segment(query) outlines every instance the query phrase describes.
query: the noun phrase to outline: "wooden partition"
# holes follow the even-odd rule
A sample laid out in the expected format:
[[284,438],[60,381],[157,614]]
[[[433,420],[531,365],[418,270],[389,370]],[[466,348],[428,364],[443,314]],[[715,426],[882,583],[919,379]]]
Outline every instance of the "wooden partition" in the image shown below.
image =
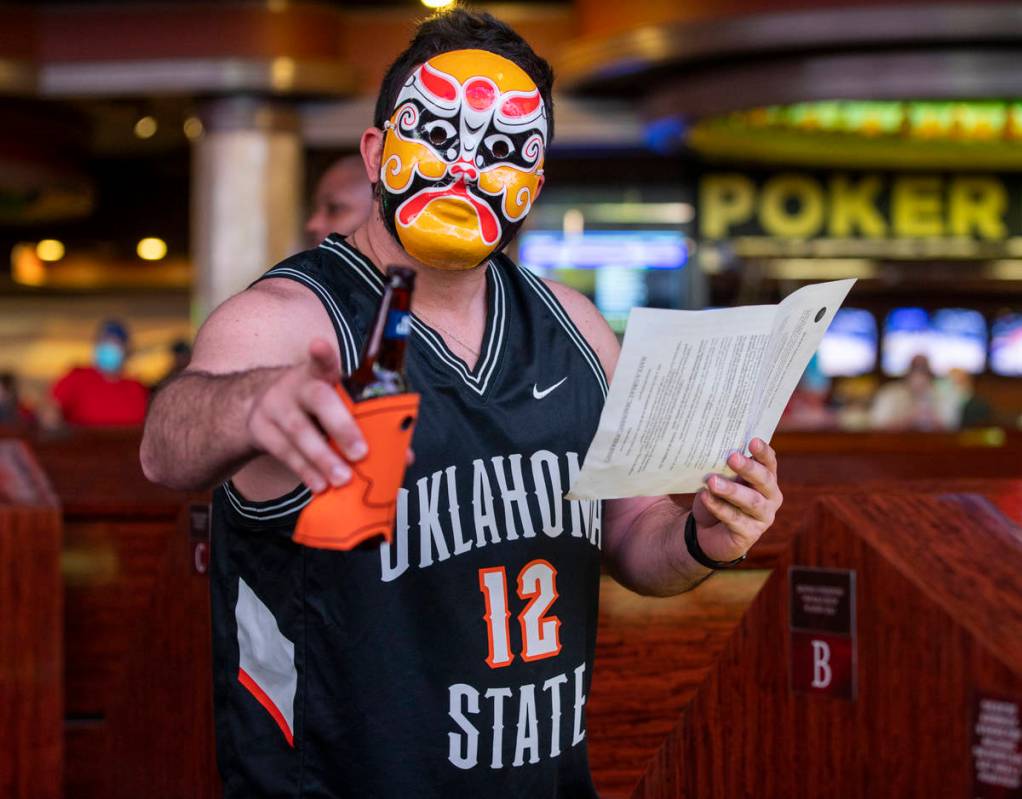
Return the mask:
[[973,494],[878,493],[831,496],[818,501],[722,653],[649,767],[634,795],[643,799],[763,797],[1009,796],[982,782],[990,779],[1000,745],[1011,745],[1022,709],[1022,532],[985,499]]
[[12,799],[58,799],[62,794],[63,710],[61,619],[64,605],[60,574],[61,528],[58,501],[27,448],[17,440],[0,440],[0,731],[0,796]]
[[[605,576],[601,590],[600,624],[593,684],[587,707],[591,762],[594,779],[602,799],[617,799],[630,796],[652,757],[704,681],[760,589],[787,554],[793,540],[820,499],[827,496],[900,492],[915,496],[960,492],[982,494],[1006,517],[1022,525],[1022,480],[994,479],[932,479],[920,476],[916,479],[830,486],[786,484],[784,506],[773,528],[749,556],[753,566],[719,574],[690,593],[664,599],[651,599],[635,596]],[[869,452],[845,457],[871,458]],[[915,474],[925,472],[925,460]]]
[[[149,796],[214,798],[220,789],[214,763],[210,681],[208,582],[194,567],[193,504],[201,509],[204,498],[188,497],[150,485],[137,467],[138,430],[85,433],[31,443],[63,504],[64,537],[61,558],[67,602],[64,624],[66,715],[64,725],[66,796],[78,799]],[[1022,447],[1016,437],[889,436],[862,437],[789,434],[777,437],[786,502],[774,528],[754,550],[750,568],[718,576],[690,594],[664,600],[636,597],[604,577],[594,678],[588,705],[588,735],[594,779],[604,799],[629,796],[653,755],[718,668],[720,654],[733,644],[754,597],[784,569],[793,538],[822,495],[866,492],[869,497],[899,489],[915,496],[944,491],[981,492],[994,499],[1004,512],[1022,520],[1022,482],[995,481],[993,475],[1022,473]],[[49,534],[51,562],[61,539]],[[37,644],[58,648],[59,637]],[[60,531],[51,505],[48,516]],[[824,477],[842,478],[829,485]]]
[[989,495],[1002,504],[1005,512],[1016,506],[1020,512],[1013,517],[1022,521],[1022,483],[1005,483],[1006,479],[1022,480],[1022,434],[994,428],[942,434],[918,433],[781,433],[772,441],[779,457],[779,482],[786,499],[775,524],[751,552],[746,568],[771,568],[788,547],[790,537],[798,527],[815,498],[826,493],[896,491],[929,492],[958,488],[987,494],[993,480],[1000,487]]
[[139,429],[85,431],[33,441],[32,446],[63,504],[64,539],[62,557],[66,605],[64,620],[65,753],[66,797],[80,799],[152,796],[206,799],[219,790],[214,764],[211,701],[210,633],[207,577],[194,571],[188,507],[204,500],[154,486],[143,477],[138,461]]

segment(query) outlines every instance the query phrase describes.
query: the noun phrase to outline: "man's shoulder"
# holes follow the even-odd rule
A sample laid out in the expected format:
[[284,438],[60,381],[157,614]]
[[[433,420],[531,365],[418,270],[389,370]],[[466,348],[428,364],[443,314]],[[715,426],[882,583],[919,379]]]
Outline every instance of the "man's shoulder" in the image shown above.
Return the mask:
[[291,364],[305,358],[309,342],[314,338],[324,338],[332,343],[335,338],[330,320],[322,303],[305,283],[283,276],[262,279],[227,300],[214,310],[199,330],[191,368],[216,373],[262,367]]
[[567,313],[571,321],[598,356],[608,378],[612,375],[619,353],[619,344],[616,336],[592,301],[580,291],[553,280],[541,278],[543,284],[547,287]]
[[79,365],[71,368],[58,380],[58,384],[71,385],[75,385],[95,380],[100,377],[99,371],[94,366],[83,366]]
[[576,326],[580,326],[578,321],[602,320],[602,316],[592,301],[583,293],[562,283],[546,278],[540,278],[541,282],[551,291],[561,305],[567,312]]

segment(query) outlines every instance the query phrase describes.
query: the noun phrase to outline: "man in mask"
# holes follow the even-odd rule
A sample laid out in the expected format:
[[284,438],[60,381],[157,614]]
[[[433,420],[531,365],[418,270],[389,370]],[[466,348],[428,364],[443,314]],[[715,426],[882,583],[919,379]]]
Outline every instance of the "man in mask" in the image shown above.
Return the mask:
[[63,422],[75,426],[127,426],[140,425],[144,421],[148,399],[148,390],[143,384],[124,375],[124,365],[129,352],[130,338],[126,327],[118,320],[108,320],[99,325],[93,348],[93,362],[91,366],[74,368],[54,384],[51,394]]
[[[513,30],[489,16],[458,10],[429,19],[392,66],[381,87],[374,124],[362,135],[361,154],[376,197],[373,215],[347,239],[335,236],[269,270],[262,280],[218,309],[200,332],[190,369],[156,397],[140,455],[148,477],[182,489],[219,484],[214,493],[213,600],[218,756],[227,796],[503,796],[595,797],[587,763],[585,705],[592,673],[601,559],[623,584],[643,593],[665,595],[683,591],[741,557],[769,525],[780,502],[773,451],[760,440],[729,459],[742,481],[713,477],[690,511],[670,497],[591,502],[562,499],[595,431],[619,348],[615,337],[588,299],[564,287],[537,279],[501,254],[541,192],[545,153],[554,132],[550,69]],[[367,447],[333,388],[341,373],[352,369],[383,290],[382,270],[394,263],[418,272],[405,365],[409,381],[422,398],[412,463],[399,493],[393,541],[338,552],[300,547],[290,539],[297,517],[314,492],[345,483]]]

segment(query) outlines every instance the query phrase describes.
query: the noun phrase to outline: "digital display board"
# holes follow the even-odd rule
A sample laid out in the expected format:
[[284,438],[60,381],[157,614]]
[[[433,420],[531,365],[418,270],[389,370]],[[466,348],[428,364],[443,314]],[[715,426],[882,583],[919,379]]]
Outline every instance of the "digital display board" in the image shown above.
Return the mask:
[[819,347],[818,358],[820,369],[827,377],[843,377],[863,375],[872,372],[876,366],[878,346],[878,333],[876,320],[868,310],[852,308],[841,308],[835,315]]
[[994,373],[1004,376],[1022,376],[1022,314],[1016,313],[1002,314],[992,323],[992,331],[990,353],[990,368]]
[[645,231],[641,230],[615,231],[600,230],[571,234],[555,231],[528,231],[519,236],[518,261],[532,271],[564,269],[599,269],[605,267],[640,269],[677,269],[683,267],[687,260],[688,250],[684,235],[675,231]]

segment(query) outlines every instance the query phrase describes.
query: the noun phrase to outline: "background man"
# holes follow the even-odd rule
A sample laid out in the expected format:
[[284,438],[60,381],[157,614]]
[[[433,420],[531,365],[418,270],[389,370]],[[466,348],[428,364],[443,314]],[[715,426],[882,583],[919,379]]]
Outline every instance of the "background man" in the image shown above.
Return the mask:
[[[554,131],[551,70],[512,29],[487,15],[458,10],[427,20],[387,73],[360,152],[374,191],[374,213],[346,240],[337,235],[269,270],[261,281],[218,308],[200,332],[190,368],[156,397],[142,446],[142,465],[149,478],[183,489],[223,483],[214,492],[213,596],[218,754],[227,796],[595,796],[587,764],[585,713],[595,642],[601,557],[621,582],[640,592],[665,595],[686,590],[712,573],[702,562],[724,566],[741,557],[770,524],[780,503],[774,453],[763,441],[751,441],[752,457],[730,456],[741,482],[713,476],[689,513],[675,497],[589,502],[562,499],[596,428],[618,352],[618,341],[592,304],[578,292],[538,279],[500,253],[517,231],[542,188],[545,151]],[[290,540],[298,514],[313,492],[345,483],[367,446],[332,386],[354,363],[383,289],[382,268],[402,264],[418,272],[407,352],[407,377],[423,399],[413,442],[415,457],[398,497],[394,541],[338,552],[302,548]]]
[[311,214],[305,226],[309,246],[316,246],[332,232],[346,237],[366,221],[372,208],[372,187],[366,176],[361,157],[356,154],[339,158],[326,169],[318,181],[313,195]]

